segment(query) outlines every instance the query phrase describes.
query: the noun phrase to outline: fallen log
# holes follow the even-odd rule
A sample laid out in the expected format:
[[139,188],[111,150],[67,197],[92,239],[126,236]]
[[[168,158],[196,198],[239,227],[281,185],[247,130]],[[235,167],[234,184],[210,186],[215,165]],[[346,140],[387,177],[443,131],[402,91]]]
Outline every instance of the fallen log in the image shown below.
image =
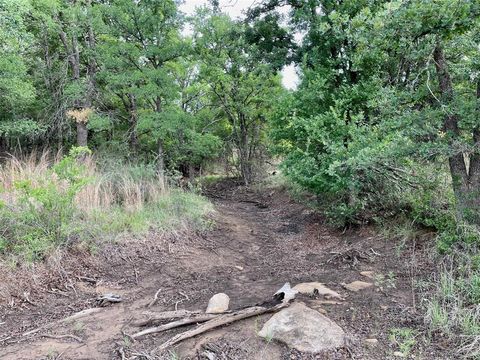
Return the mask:
[[222,314],[196,314],[185,318],[162,325],[154,327],[148,328],[132,335],[131,337],[135,339],[149,334],[162,332],[171,329],[191,324],[200,323],[210,320],[220,316]]
[[148,319],[135,323],[135,326],[139,327],[151,325],[162,322],[168,320],[172,320],[200,314],[203,313],[199,310],[191,311],[183,309],[180,310],[168,311],[158,313],[154,312],[143,312],[144,315],[148,316]]
[[152,351],[154,355],[169,348],[170,347],[180,342],[221,326],[225,325],[244,319],[264,314],[278,311],[289,306],[289,302],[283,302],[272,307],[264,306],[255,306],[236,311],[226,314],[221,314],[208,321],[194,329],[188,330],[173,337]]

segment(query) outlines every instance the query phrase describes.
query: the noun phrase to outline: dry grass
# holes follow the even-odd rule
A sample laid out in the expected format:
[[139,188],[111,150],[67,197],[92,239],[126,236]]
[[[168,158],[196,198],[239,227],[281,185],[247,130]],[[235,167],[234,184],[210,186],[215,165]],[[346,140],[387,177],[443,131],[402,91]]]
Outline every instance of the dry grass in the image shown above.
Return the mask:
[[[141,210],[148,203],[157,201],[163,196],[167,195],[169,191],[165,179],[159,176],[155,178],[134,179],[132,175],[120,168],[118,172],[103,173],[97,169],[95,157],[87,156],[83,162],[85,173],[89,181],[76,196],[75,202],[79,209],[88,213],[101,209],[106,210],[113,207],[122,206],[126,210],[130,212]],[[52,153],[47,150],[41,153],[33,152],[27,156],[21,157],[10,156],[0,168],[0,178],[1,186],[0,200],[7,204],[14,205],[18,196],[15,184],[28,180],[34,188],[42,186],[47,178],[54,181],[59,190],[65,187],[61,180],[55,178],[55,174],[50,173],[52,165],[58,163],[62,157],[62,152]]]
[[58,248],[85,247],[94,250],[106,242],[113,241],[123,234],[138,236],[152,230],[169,232],[184,228],[208,226],[208,220],[203,216],[212,211],[211,203],[194,193],[167,187],[165,178],[157,176],[154,168],[148,164],[133,165],[125,163],[118,163],[98,169],[95,157],[90,156],[75,158],[72,152],[66,158],[60,153],[54,154],[44,152],[31,154],[22,158],[12,156],[0,166],[0,180],[2,184],[0,191],[0,256],[13,256],[16,262],[28,262],[43,261]]

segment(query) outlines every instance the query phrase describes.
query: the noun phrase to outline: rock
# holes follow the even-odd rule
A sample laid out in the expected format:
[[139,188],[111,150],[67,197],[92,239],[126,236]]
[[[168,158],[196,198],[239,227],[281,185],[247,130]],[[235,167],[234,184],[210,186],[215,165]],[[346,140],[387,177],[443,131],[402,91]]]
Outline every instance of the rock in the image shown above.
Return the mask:
[[369,338],[371,339],[365,339],[365,343],[369,346],[375,347],[374,346],[378,345],[378,340],[374,338]]
[[210,298],[206,311],[206,313],[211,314],[223,313],[228,310],[229,304],[230,299],[229,296],[223,293],[218,293],[216,294]]
[[345,333],[337,324],[325,316],[301,303],[295,303],[273,315],[265,324],[259,333],[259,336],[280,341],[290,347],[303,352],[317,353],[322,351],[334,349],[345,345]]
[[241,266],[237,266],[239,265],[235,266],[235,268],[241,271],[245,269]]
[[405,354],[399,351],[397,351],[392,354],[397,357],[403,357],[401,358],[405,357]]
[[353,292],[357,292],[359,291],[370,287],[374,284],[361,281],[354,281],[348,284],[343,284],[344,288]]
[[361,271],[360,274],[361,275],[371,279],[374,279],[375,275],[374,271]]
[[313,295],[317,293],[321,296],[323,296],[328,299],[333,298],[343,300],[343,298],[336,292],[328,288],[321,283],[317,282],[309,282],[307,283],[301,283],[296,285],[293,289],[298,291],[299,293],[307,295]]

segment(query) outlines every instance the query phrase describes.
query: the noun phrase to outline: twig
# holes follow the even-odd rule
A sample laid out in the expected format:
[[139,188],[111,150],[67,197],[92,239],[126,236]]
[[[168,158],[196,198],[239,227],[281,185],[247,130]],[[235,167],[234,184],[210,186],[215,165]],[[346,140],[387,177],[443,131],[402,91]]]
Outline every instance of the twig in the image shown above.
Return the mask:
[[85,342],[80,338],[74,335],[68,334],[62,335],[58,335],[42,334],[41,337],[45,337],[55,339],[59,339],[70,338],[75,340],[81,343]]
[[151,306],[155,305],[158,300],[158,296],[161,290],[161,289],[162,288],[158,289],[154,296],[154,298],[147,306],[147,307],[151,307]]

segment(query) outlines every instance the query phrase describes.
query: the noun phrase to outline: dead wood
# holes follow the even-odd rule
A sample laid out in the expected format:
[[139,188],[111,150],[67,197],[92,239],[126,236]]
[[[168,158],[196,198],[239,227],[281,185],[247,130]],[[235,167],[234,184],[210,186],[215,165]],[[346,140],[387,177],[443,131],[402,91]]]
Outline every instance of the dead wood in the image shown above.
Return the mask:
[[278,311],[283,308],[289,306],[289,302],[283,302],[272,307],[255,306],[232,312],[233,313],[223,314],[218,316],[210,320],[194,329],[181,333],[173,337],[152,351],[154,354],[164,350],[182,341],[193,337],[211,330],[221,326],[229,324],[237,321],[255,316]]
[[171,311],[167,311],[158,313],[152,312],[143,312],[144,315],[148,316],[147,320],[136,322],[135,326],[141,327],[163,322],[163,321],[177,319],[199,314],[203,313],[200,310],[192,311],[181,309],[182,310]]
[[57,324],[58,324],[75,320],[84,316],[92,314],[100,311],[104,309],[101,308],[89,308],[91,309],[86,309],[76,313],[66,318],[58,320],[35,329],[26,332],[22,334],[22,336],[26,336],[34,334],[41,330],[43,330],[51,327]]
[[61,335],[60,335],[42,334],[41,337],[45,337],[55,339],[61,339],[70,338],[75,340],[78,342],[83,343],[83,340],[80,338],[74,335],[69,334]]
[[162,289],[158,289],[154,296],[154,298],[147,306],[147,307],[151,307],[151,306],[155,305],[158,300],[158,296],[161,290]]
[[220,314],[198,314],[192,315],[183,319],[172,322],[162,325],[156,327],[148,328],[144,330],[132,335],[131,337],[135,339],[149,334],[162,332],[171,329],[191,324],[204,322],[215,318],[220,316]]

